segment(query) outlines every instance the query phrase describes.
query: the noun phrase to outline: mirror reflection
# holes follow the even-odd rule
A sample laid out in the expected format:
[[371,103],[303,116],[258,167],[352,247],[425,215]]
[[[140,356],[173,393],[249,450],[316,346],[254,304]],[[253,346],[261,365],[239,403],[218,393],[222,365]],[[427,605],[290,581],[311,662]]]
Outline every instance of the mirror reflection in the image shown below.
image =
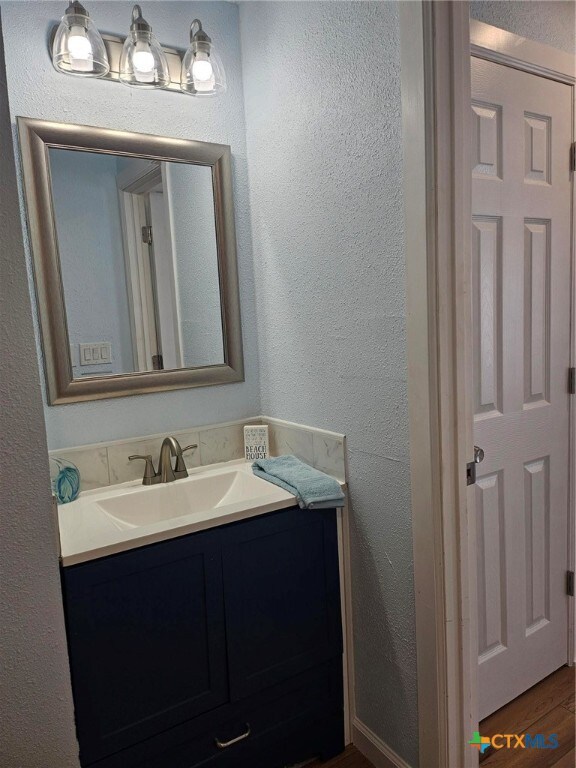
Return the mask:
[[73,378],[219,365],[225,363],[212,175],[211,167],[180,162],[168,162],[130,156],[49,147],[49,155],[54,217],[57,236]]

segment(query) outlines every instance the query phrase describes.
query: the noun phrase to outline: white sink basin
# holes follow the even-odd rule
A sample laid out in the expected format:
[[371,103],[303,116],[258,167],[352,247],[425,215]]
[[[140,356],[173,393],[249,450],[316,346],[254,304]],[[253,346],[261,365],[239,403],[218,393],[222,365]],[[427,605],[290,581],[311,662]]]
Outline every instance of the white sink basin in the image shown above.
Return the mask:
[[137,481],[84,492],[73,502],[58,507],[58,514],[62,564],[71,565],[129,549],[288,507],[295,504],[295,498],[284,490],[253,475],[250,464],[243,461],[234,461],[223,464],[193,469],[188,477],[171,483],[145,486]]
[[177,518],[224,509],[240,502],[255,500],[269,493],[270,484],[242,470],[231,470],[223,473],[191,476],[185,479],[170,483],[134,489],[129,493],[120,494],[98,501],[98,506],[118,524],[131,528],[145,526]]

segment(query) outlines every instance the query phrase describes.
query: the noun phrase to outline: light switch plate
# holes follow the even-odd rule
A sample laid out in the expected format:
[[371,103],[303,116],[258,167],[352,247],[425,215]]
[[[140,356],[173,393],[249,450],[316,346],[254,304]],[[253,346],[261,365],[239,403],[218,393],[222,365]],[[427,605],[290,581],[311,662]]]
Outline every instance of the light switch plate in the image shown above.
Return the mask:
[[111,346],[111,342],[97,342],[93,343],[82,343],[79,345],[80,351],[80,366],[95,365],[101,365],[110,364],[112,360]]

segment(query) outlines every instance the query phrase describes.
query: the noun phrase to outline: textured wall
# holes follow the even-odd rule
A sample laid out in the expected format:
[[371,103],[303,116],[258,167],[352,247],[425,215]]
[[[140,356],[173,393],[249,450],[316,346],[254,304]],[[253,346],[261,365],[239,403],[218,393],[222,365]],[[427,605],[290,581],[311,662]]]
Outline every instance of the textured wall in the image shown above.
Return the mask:
[[470,3],[470,14],[473,18],[506,30],[514,34],[532,39],[570,53],[576,53],[575,35],[576,31],[575,3],[570,0],[481,0]]
[[397,7],[394,3],[258,2],[240,4],[240,10],[254,252],[257,271],[258,320],[262,413],[347,434],[351,496],[357,714],[362,721],[414,766],[418,760],[415,644],[407,403],[399,29]]
[[[352,519],[357,714],[361,720],[410,763],[417,765],[417,712],[406,373],[401,130],[397,7],[391,3],[273,3],[240,4],[251,194],[248,201],[245,139],[235,5],[223,3],[161,3],[151,3],[146,14],[165,43],[184,44],[186,22],[198,14],[214,39],[222,42],[230,92],[220,101],[197,101],[169,93],[139,93],[105,82],[77,80],[58,75],[42,55],[50,25],[63,12],[60,3],[3,3],[13,118],[17,114],[231,143],[234,157],[247,384],[45,409],[51,447],[171,430],[186,424],[236,418],[259,412],[258,379],[262,382],[263,413],[348,434]],[[130,12],[125,3],[94,2],[89,10],[102,30],[124,31]],[[257,316],[250,263],[250,206],[257,268]],[[72,734],[64,722],[54,725],[53,741]],[[256,329],[263,354],[258,364]],[[66,766],[65,757],[53,765]]]
[[[228,78],[228,91],[222,98],[202,100],[162,91],[139,91],[104,81],[63,76],[53,69],[47,53],[47,41],[52,24],[60,18],[65,7],[61,2],[2,2],[8,83],[12,119],[18,115],[231,144],[232,148],[246,379],[244,383],[45,408],[49,447],[55,448],[174,430],[191,424],[198,425],[242,418],[259,412],[257,343],[248,203],[244,116],[238,28],[238,9],[234,4],[223,2],[190,3],[178,2],[149,3],[143,10],[161,42],[181,46],[187,45],[189,23],[196,16],[200,17],[213,40],[218,43]],[[90,2],[89,13],[102,31],[124,33],[129,26],[131,5],[124,2]]]
[[[74,377],[90,376],[100,373],[120,373],[134,370],[122,237],[117,188],[117,159],[113,156],[55,149],[50,149],[50,159],[53,199],[70,342],[74,348],[72,356]],[[112,365],[80,366],[78,344],[108,341],[112,346]]]
[[73,768],[78,766],[68,663],[59,581],[56,541],[51,509],[45,430],[19,212],[3,62],[1,26],[0,22],[0,184],[2,204],[0,208],[0,355],[3,364],[0,379],[0,689],[0,765],[4,768]]

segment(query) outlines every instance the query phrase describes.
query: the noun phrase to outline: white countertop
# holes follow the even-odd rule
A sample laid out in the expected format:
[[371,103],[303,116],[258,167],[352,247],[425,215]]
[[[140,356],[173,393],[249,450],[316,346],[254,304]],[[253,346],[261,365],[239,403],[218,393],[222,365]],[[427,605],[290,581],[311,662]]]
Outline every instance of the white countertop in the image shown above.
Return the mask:
[[[282,488],[262,480],[261,493],[255,497],[205,511],[197,511],[177,517],[137,526],[123,524],[105,512],[99,503],[120,496],[135,495],[134,502],[151,490],[169,495],[174,486],[188,481],[182,480],[173,483],[144,487],[140,481],[133,481],[81,493],[76,501],[58,506],[58,517],[62,565],[68,566],[199,531],[296,505],[296,498]],[[248,472],[252,476],[251,463],[239,460],[189,470],[189,478],[213,476],[234,471]]]

